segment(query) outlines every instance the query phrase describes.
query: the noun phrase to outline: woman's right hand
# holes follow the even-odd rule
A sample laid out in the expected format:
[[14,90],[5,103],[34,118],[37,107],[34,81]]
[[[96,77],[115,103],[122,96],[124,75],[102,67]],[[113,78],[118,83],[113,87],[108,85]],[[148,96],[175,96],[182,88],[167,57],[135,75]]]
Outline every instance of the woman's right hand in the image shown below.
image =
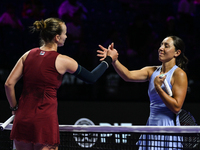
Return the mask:
[[115,49],[114,48],[114,43],[110,44],[112,45],[109,45],[107,53],[108,56],[112,57],[112,61],[114,62],[118,59],[118,55],[119,55],[117,50]]
[[118,59],[118,55],[119,55],[116,49],[114,49],[114,43],[110,44],[112,45],[109,45],[108,49],[107,49],[101,45],[98,46],[103,50],[97,50],[97,52],[100,53],[96,55],[99,57],[103,57],[99,60],[102,61],[108,56],[110,56],[111,57],[113,62],[117,60]]
[[102,58],[99,59],[101,60],[99,61],[103,61],[107,56],[107,53],[108,49],[107,49],[101,45],[98,46],[102,49],[101,50],[97,50],[97,54],[98,52],[97,56]]

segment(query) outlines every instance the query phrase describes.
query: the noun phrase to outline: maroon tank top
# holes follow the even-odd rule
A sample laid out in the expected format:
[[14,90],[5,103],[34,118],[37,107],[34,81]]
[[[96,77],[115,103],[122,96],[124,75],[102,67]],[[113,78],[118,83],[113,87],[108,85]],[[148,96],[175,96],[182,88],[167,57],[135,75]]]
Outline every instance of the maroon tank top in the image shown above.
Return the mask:
[[61,84],[62,80],[62,75],[58,73],[55,67],[55,60],[59,54],[55,51],[43,51],[38,48],[33,48],[29,53],[23,65],[23,90],[19,100],[19,107],[16,113],[11,134],[11,139],[15,139],[19,141],[23,141],[27,142],[38,143],[48,145],[58,145],[60,142],[59,134],[59,130],[57,112],[57,91]]

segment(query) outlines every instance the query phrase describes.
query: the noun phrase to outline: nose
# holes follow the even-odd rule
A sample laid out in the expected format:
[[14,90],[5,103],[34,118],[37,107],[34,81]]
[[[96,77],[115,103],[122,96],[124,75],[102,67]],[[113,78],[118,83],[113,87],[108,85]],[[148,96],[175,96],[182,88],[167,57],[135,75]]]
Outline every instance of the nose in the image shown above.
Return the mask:
[[158,50],[158,54],[160,51],[163,51],[163,46],[160,46]]
[[164,50],[164,45],[161,45],[159,49],[160,50]]

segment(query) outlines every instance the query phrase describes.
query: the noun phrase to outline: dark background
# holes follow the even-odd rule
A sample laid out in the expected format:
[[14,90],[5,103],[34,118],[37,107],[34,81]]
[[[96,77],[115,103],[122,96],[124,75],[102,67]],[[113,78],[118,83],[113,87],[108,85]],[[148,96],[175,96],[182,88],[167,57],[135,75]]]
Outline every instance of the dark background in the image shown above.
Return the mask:
[[[115,42],[115,47],[119,52],[119,60],[129,69],[139,69],[142,67],[152,65],[161,65],[157,60],[157,51],[163,38],[169,35],[176,35],[180,37],[184,40],[186,47],[185,55],[188,57],[189,61],[187,72],[188,76],[188,91],[184,107],[191,111],[198,120],[199,96],[200,81],[198,77],[200,72],[198,68],[200,63],[199,55],[200,53],[199,45],[200,33],[199,27],[200,23],[200,5],[198,1],[194,1],[195,10],[185,18],[181,18],[178,9],[179,0],[113,0],[78,0],[85,6],[88,11],[84,20],[81,20],[80,26],[83,34],[78,45],[73,43],[69,35],[64,46],[59,48],[58,52],[71,56],[80,64],[89,70],[91,70],[99,64],[99,59],[95,54],[99,44],[104,45],[106,48],[111,42]],[[61,86],[58,92],[58,111],[59,119],[61,124],[73,124],[78,118],[85,117],[91,118],[97,124],[103,121],[113,124],[115,122],[131,122],[134,124],[145,124],[149,113],[149,101],[147,93],[148,87],[148,82],[144,83],[128,83],[124,81],[119,77],[111,66],[99,80],[95,84],[91,85],[84,83],[73,76],[69,74],[65,75]],[[7,0],[0,2],[0,15],[5,12],[10,4],[14,5],[15,10],[15,14],[21,21],[23,25],[23,29],[17,29],[7,26],[0,26],[0,111],[1,109],[0,119],[1,123],[10,116],[10,112],[4,89],[4,83],[9,73],[21,55],[31,48],[39,46],[39,36],[36,34],[31,34],[28,27],[32,25],[34,21],[48,18],[49,17],[58,17],[57,11],[63,0],[32,0],[40,10],[41,14],[27,18],[22,15],[25,1],[21,0]],[[22,79],[16,84],[16,93],[18,99],[22,88]],[[170,23],[171,18],[173,29],[169,31]]]

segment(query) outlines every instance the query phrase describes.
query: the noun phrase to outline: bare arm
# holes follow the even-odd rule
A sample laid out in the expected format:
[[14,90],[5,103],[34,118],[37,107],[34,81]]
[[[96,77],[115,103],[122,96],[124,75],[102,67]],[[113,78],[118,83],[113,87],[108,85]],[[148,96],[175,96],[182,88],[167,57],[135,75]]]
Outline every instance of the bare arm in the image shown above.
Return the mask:
[[122,77],[122,79],[128,82],[143,82],[148,81],[153,72],[154,70],[155,72],[156,67],[145,67],[139,70],[133,70],[131,71],[129,70],[117,60],[116,61],[112,63],[114,68],[118,74]]
[[63,75],[63,74],[67,72],[71,74],[72,74],[76,71],[78,67],[78,63],[73,59],[72,58],[65,55],[60,55],[62,54],[58,55],[57,59],[56,60],[56,68],[59,73]]
[[166,92],[162,90],[161,85],[163,81],[161,78],[160,80],[158,76],[157,76],[154,81],[155,88],[157,92],[167,107],[176,114],[177,113],[179,112],[182,107],[186,96],[188,83],[187,79],[187,75],[186,74],[182,69],[178,68],[179,69],[176,69],[172,77],[172,89],[173,97],[170,97]]
[[14,88],[19,79],[22,77],[23,66],[23,62],[24,62],[29,52],[26,52],[18,61],[11,72],[7,79],[5,83],[5,89],[7,98],[10,105],[10,107],[15,107],[17,103],[15,93],[15,88]]
[[[153,72],[157,67],[145,67],[139,70],[135,70],[131,71],[129,70],[123,65],[118,61],[120,60],[115,59],[112,63],[113,66],[116,71],[120,76],[122,79],[128,82],[143,82],[148,81]],[[112,55],[118,55],[117,50],[114,49],[114,43],[112,43],[107,49],[104,47],[100,45],[101,50],[96,51],[99,53],[96,55],[102,58],[100,60],[104,59],[111,51],[112,53]]]

